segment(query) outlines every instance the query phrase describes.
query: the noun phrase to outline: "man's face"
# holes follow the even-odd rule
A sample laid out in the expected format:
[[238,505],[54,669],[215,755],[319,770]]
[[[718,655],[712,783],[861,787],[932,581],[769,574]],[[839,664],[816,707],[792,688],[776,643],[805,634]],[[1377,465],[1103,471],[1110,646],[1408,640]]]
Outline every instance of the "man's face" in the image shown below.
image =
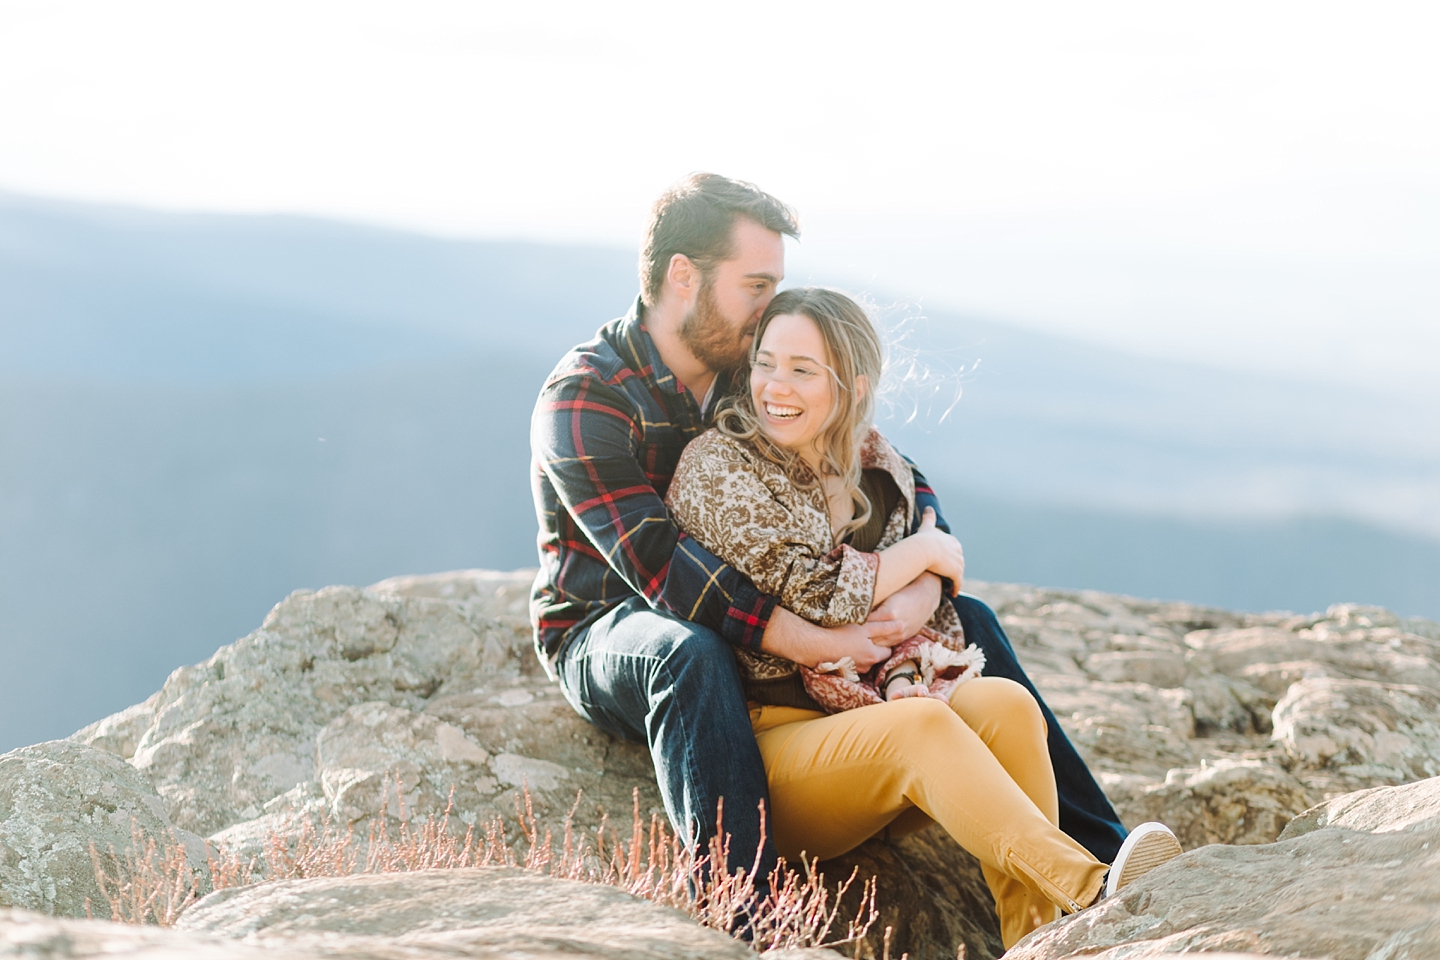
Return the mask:
[[694,304],[681,323],[680,336],[693,355],[713,371],[732,369],[746,363],[755,327],[784,275],[784,248],[782,236],[744,217],[737,219],[732,232],[733,257],[716,265],[702,282]]

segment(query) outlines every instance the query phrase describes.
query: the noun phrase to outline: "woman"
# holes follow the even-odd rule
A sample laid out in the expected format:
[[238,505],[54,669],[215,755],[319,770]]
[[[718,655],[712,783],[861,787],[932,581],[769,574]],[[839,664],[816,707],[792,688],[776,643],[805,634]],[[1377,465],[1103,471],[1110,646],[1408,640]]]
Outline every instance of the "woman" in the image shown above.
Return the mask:
[[[737,651],[769,784],[775,845],[783,856],[836,857],[882,831],[909,832],[935,820],[980,861],[997,906],[1004,946],[1008,947],[1061,912],[1076,912],[1181,851],[1172,834],[1157,823],[1136,828],[1109,869],[1057,828],[1058,800],[1038,704],[1025,688],[1007,679],[977,676],[984,660],[966,652],[952,606],[943,599],[924,632],[862,678],[853,663],[795,664],[762,654]],[[826,626],[864,621],[873,607],[928,570],[960,586],[964,565],[958,542],[935,526],[932,511],[916,518],[912,473],[871,422],[882,362],[880,341],[863,308],[839,292],[810,288],[785,291],[774,298],[755,331],[749,389],[721,406],[714,428],[686,447],[666,498],[677,521],[689,534],[800,615]]]

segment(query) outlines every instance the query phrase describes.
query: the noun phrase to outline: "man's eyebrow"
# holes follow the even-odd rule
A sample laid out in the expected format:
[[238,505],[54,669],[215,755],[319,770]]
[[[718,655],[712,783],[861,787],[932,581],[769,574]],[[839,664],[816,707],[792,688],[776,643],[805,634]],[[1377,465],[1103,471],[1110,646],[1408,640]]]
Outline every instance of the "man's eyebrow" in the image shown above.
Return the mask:
[[780,278],[773,274],[765,272],[757,272],[743,275],[747,279],[763,279],[776,284],[780,283]]

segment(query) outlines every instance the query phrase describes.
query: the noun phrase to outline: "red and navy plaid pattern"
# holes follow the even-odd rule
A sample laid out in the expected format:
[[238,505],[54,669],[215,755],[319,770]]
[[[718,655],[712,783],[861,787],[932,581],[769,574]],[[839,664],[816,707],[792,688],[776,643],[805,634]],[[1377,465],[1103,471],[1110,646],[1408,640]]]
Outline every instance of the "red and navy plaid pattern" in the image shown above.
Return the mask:
[[[530,602],[538,653],[548,667],[572,635],[622,600],[639,594],[652,606],[713,629],[732,644],[756,651],[776,601],[679,530],[670,517],[663,500],[684,446],[707,427],[699,402],[664,365],[645,329],[638,300],[627,315],[604,326],[593,340],[566,353],[543,386],[531,420],[532,485],[540,527],[538,540],[540,568]],[[916,472],[917,505],[938,507],[933,492]],[[717,380],[716,396],[726,385]]]

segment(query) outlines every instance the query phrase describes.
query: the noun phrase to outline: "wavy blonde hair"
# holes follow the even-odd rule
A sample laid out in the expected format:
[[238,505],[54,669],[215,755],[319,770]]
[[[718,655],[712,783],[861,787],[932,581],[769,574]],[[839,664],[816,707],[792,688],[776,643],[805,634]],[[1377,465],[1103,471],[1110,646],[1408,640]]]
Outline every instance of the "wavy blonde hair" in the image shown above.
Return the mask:
[[[807,286],[780,292],[770,303],[757,326],[751,348],[752,365],[770,322],[777,316],[802,315],[813,321],[820,331],[827,353],[826,362],[833,377],[835,402],[817,438],[823,473],[839,477],[856,508],[855,517],[839,530],[839,539],[867,523],[873,509],[861,486],[860,449],[872,425],[875,407],[875,393],[883,373],[884,359],[880,338],[868,314],[855,300],[836,290]],[[820,482],[797,453],[780,448],[764,434],[747,380],[745,389],[724,400],[717,409],[715,425],[725,435],[751,443],[763,457],[782,466],[796,485],[807,488]],[[862,392],[855,389],[860,376],[865,376],[869,387]]]

